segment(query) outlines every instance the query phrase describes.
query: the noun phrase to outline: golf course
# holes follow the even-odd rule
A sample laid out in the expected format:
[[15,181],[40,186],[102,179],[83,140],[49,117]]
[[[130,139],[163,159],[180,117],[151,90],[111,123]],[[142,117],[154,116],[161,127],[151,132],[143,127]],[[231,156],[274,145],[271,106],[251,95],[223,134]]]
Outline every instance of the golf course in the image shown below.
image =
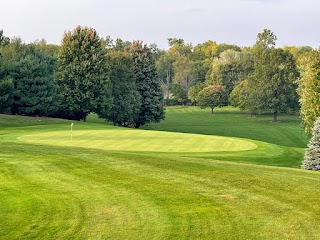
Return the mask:
[[320,173],[300,169],[309,138],[302,129],[300,116],[294,115],[279,115],[278,123],[272,123],[272,115],[251,115],[235,108],[225,107],[215,109],[213,115],[209,109],[202,110],[198,107],[181,106],[167,108],[165,121],[145,125],[140,129],[117,127],[93,114],[89,115],[86,122],[64,120],[55,118],[0,115],[0,239],[309,239],[320,239]]

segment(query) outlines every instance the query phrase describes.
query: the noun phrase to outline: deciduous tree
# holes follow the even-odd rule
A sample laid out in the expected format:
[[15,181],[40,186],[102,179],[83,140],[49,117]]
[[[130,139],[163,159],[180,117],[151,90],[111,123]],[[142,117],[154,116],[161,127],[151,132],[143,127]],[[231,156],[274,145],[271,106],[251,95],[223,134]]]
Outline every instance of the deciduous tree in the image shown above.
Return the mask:
[[296,111],[298,108],[298,99],[296,91],[297,87],[296,81],[299,75],[294,57],[291,53],[282,49],[276,49],[275,44],[276,36],[269,30],[264,30],[264,32],[258,34],[257,41],[254,47],[254,72],[248,76],[247,80],[250,87],[252,89],[250,94],[256,95],[256,99],[255,108],[263,112],[273,112],[273,121],[277,123],[277,117],[280,112],[285,112]]
[[301,77],[299,80],[299,88],[298,90],[300,98],[301,112],[302,117],[306,132],[310,133],[316,118],[320,116],[320,51],[318,51],[305,56],[301,61],[302,62],[301,67]]
[[106,112],[110,110],[112,101],[109,74],[107,67],[107,62],[106,49],[102,40],[98,35],[95,29],[87,27],[78,26],[74,30],[66,32],[63,37],[58,57],[58,66],[57,81],[63,100],[63,110],[61,114],[68,118],[75,119],[85,119],[88,114],[93,111],[98,112]]
[[200,82],[196,84],[189,89],[188,93],[188,97],[191,102],[193,105],[197,105],[198,101],[198,96],[201,90],[206,87],[206,84]]
[[207,87],[206,87],[202,90],[200,92],[198,96],[198,103],[201,109],[202,108],[206,108],[210,106],[212,114],[215,107],[220,107],[224,105],[225,105],[225,98],[222,86],[218,85],[211,85]]

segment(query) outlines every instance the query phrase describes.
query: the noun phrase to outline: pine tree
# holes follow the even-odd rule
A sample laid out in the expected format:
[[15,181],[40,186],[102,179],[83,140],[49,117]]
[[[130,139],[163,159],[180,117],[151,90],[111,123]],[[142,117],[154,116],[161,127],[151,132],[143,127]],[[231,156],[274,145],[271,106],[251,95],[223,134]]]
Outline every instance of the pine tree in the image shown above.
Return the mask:
[[139,112],[140,108],[140,96],[136,84],[136,77],[134,71],[134,64],[132,58],[128,55],[122,52],[117,51],[113,51],[109,53],[109,62],[110,76],[112,87],[112,94],[113,102],[111,110],[108,112],[103,112],[101,111],[98,113],[100,117],[105,118],[113,122],[113,124],[125,127],[131,125]]
[[[13,39],[8,45],[1,47],[0,74],[2,79],[0,84],[1,98],[1,102],[6,101],[6,106],[1,105],[2,111],[9,112],[13,114],[36,115],[51,115],[55,109],[56,95],[56,89],[53,80],[55,66],[55,62],[54,58],[41,52],[32,44],[26,44],[22,43],[21,39]],[[4,109],[9,107],[10,111]]]
[[127,50],[133,59],[135,68],[136,82],[137,86],[141,99],[141,105],[140,110],[133,123],[136,128],[138,128],[143,125],[152,122],[158,122],[163,119],[165,116],[163,98],[163,93],[160,84],[160,82],[157,77],[155,63],[150,49],[139,41],[135,41]]
[[30,45],[31,51],[28,55],[17,62],[12,70],[11,75],[13,77],[14,89],[14,101],[11,110],[11,112],[15,114],[36,115],[51,115],[55,111],[54,106],[56,91],[53,80],[53,69],[50,62],[50,58],[42,54],[31,46]]
[[309,170],[315,170],[319,171],[320,169],[320,117],[318,117],[315,122],[314,125],[312,133],[312,138],[311,138],[305,153],[304,160],[302,164],[302,168]]
[[13,101],[13,82],[12,78],[8,76],[4,61],[2,57],[0,55],[0,113],[7,113]]
[[106,112],[110,110],[112,100],[111,97],[109,74],[107,67],[107,60],[106,51],[102,40],[98,35],[95,29],[87,27],[81,27],[79,26],[72,31],[69,31],[64,34],[61,47],[58,56],[58,65],[57,82],[62,98],[62,104],[63,108],[60,114],[64,117],[78,120],[83,119],[85,120],[87,115],[91,112]]

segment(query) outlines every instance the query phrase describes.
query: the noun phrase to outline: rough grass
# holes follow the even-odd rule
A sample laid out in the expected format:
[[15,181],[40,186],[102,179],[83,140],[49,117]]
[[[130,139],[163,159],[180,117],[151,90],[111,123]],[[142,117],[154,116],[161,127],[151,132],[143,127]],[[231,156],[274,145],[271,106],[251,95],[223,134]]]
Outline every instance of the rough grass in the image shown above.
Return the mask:
[[[150,150],[141,152],[132,151],[133,147],[124,146],[119,150],[111,150],[92,148],[65,146],[53,146],[38,142],[39,137],[44,137],[48,142],[54,132],[59,135],[50,141],[58,142],[62,133],[68,133],[70,126],[70,121],[21,117],[0,117],[0,239],[216,239],[320,239],[320,204],[318,199],[320,195],[320,173],[287,167],[298,167],[307,138],[300,130],[298,116],[284,116],[279,124],[273,124],[267,119],[271,116],[261,116],[250,119],[247,115],[231,109],[217,111],[213,115],[195,108],[169,108],[167,120],[158,125],[150,125],[146,128],[168,131],[173,130],[195,134],[204,132],[208,135],[215,133],[221,136],[241,137],[245,141],[256,143],[257,148],[245,151],[221,152],[155,152]],[[133,140],[140,130],[121,130],[108,125],[91,115],[88,123],[76,122],[75,127],[77,131],[88,133],[92,131],[91,137],[98,143],[98,138],[105,142],[107,131],[120,134],[115,140],[120,146],[123,139],[131,135]],[[223,120],[227,125],[234,118],[236,126],[221,128]],[[31,139],[32,143],[24,142],[18,137]],[[125,131],[125,135],[121,136],[120,131]],[[203,136],[206,141],[211,136]],[[264,125],[264,131],[259,129]]]

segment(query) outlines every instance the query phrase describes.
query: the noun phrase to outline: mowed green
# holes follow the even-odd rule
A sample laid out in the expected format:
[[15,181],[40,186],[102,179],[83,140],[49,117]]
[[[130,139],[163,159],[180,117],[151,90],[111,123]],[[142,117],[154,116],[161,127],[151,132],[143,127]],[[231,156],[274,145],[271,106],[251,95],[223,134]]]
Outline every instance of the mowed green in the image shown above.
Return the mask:
[[[188,108],[168,108],[166,121],[158,125],[151,124],[145,128],[163,130],[159,132],[146,130],[123,129],[111,126],[91,115],[87,123],[75,122],[72,140],[70,138],[70,121],[41,118],[35,118],[0,115],[0,239],[7,239],[320,239],[320,233],[320,176],[318,172],[311,172],[298,169],[308,137],[301,133],[298,116],[283,116],[276,125],[269,121],[269,116],[260,116],[253,118],[234,109],[224,108],[212,114],[190,107]],[[233,141],[254,144],[254,148],[230,151],[208,151],[198,146],[193,153],[187,146],[178,151],[165,150],[175,138],[187,139],[199,136],[202,141],[218,140]],[[133,140],[133,144],[123,143],[122,147],[109,148],[111,135],[116,144],[121,146],[122,142]],[[145,150],[134,148],[136,138],[146,145]],[[157,138],[160,145],[155,149],[149,146],[148,142]],[[237,119],[232,126],[221,129],[222,123],[230,124],[231,119]],[[179,149],[178,145],[184,145],[182,140],[172,144]],[[190,134],[169,133],[173,130]],[[78,146],[67,146],[73,142]],[[224,138],[209,136],[215,134]],[[88,142],[96,142],[91,147]],[[264,125],[264,131],[259,129]]]
[[27,135],[19,137],[19,140],[32,143],[60,146],[81,147],[94,148],[108,150],[142,151],[165,152],[206,152],[251,150],[258,146],[252,142],[234,138],[223,137],[194,134],[178,133],[140,130],[132,129],[116,129],[100,130],[76,130],[71,133],[71,131],[57,131],[38,134]]

